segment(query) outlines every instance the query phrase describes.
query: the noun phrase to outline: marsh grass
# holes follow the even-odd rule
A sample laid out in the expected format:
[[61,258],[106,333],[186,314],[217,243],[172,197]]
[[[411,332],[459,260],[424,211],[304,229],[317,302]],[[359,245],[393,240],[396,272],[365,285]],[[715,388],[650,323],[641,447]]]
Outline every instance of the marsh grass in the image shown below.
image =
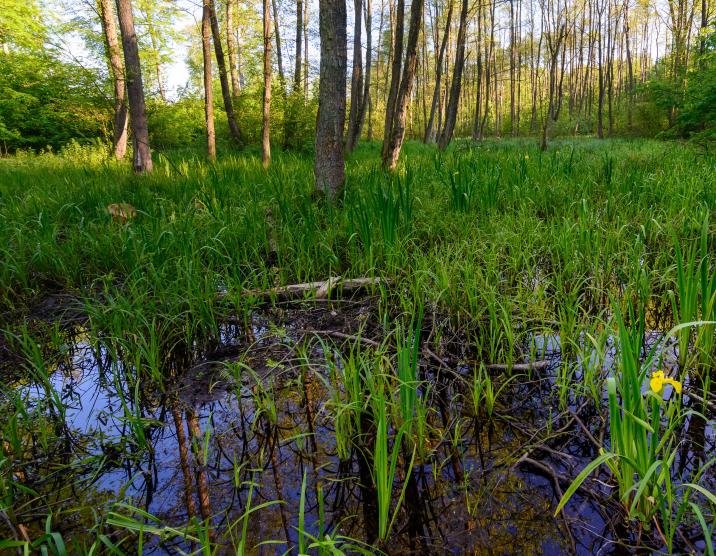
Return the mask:
[[[19,355],[22,373],[42,390],[42,403],[23,398],[15,384],[2,388],[2,407],[9,417],[0,428],[0,509],[16,527],[29,507],[48,522],[33,528],[33,542],[11,541],[7,549],[62,551],[52,527],[58,518],[31,488],[14,479],[38,446],[48,455],[63,436],[65,402],[51,380],[63,332],[39,322],[61,322],[68,307],[43,301],[61,293],[82,308],[82,324],[91,344],[109,360],[101,375],[117,390],[121,422],[136,453],[151,453],[154,422],[140,408],[172,391],[177,377],[222,346],[222,322],[241,322],[248,350],[262,342],[252,337],[252,317],[265,300],[246,291],[334,277],[375,276],[391,280],[367,292],[371,311],[354,336],[338,345],[319,337],[288,345],[302,388],[315,379],[327,392],[318,413],[327,420],[337,459],[347,466],[359,452],[370,464],[368,488],[375,490],[378,542],[386,549],[403,519],[411,472],[426,464],[436,483],[449,473],[468,490],[471,478],[460,471],[468,430],[501,427],[500,411],[523,384],[554,379],[545,436],[551,438],[553,411],[567,412],[579,403],[610,411],[603,453],[581,473],[558,507],[561,511],[588,475],[604,463],[617,487],[624,514],[650,525],[659,517],[661,539],[669,551],[685,522],[698,523],[708,539],[713,532],[714,498],[701,484],[711,464],[706,462],[685,481],[674,472],[678,430],[691,414],[676,399],[665,401],[642,391],[656,354],[644,349],[646,331],[676,329],[681,379],[700,378],[704,400],[709,400],[715,347],[716,281],[713,253],[714,159],[689,146],[654,141],[557,141],[546,154],[527,141],[458,142],[445,153],[412,143],[395,174],[380,170],[373,144],[362,145],[349,157],[346,195],[336,204],[313,198],[311,159],[278,152],[267,172],[252,154],[230,155],[210,165],[194,152],[163,152],[152,175],[137,178],[121,165],[101,157],[44,155],[0,164],[0,302],[3,353]],[[150,538],[178,538],[211,554],[220,539],[241,554],[254,550],[250,521],[270,505],[284,506],[284,500],[254,502],[263,477],[236,461],[236,490],[245,493],[243,511],[220,532],[210,520],[191,519],[182,527],[169,525],[126,500],[102,510],[85,546],[117,553],[126,549],[102,527],[130,534],[130,550]],[[238,405],[251,406],[251,433],[261,438],[255,465],[268,468],[271,441],[279,444],[282,386],[279,379],[255,370],[243,355],[222,370]],[[296,545],[282,549],[332,554],[373,550],[326,527],[323,489],[311,489],[311,471],[300,484]],[[561,365],[548,377],[510,372],[512,365],[538,357],[529,340],[537,334],[559,338]],[[452,385],[439,382],[424,349],[453,353],[452,361],[473,370]],[[215,437],[208,424],[201,438],[191,438],[197,466],[207,466]],[[105,207],[120,201],[137,208],[137,218],[122,224],[111,219]],[[307,431],[296,431],[287,442],[304,455]],[[320,517],[317,525],[307,521],[312,495]],[[605,370],[612,346],[620,353],[609,376]],[[489,375],[485,362],[506,365],[507,372]],[[442,403],[460,411],[463,400],[472,406],[451,419]],[[278,298],[267,302],[282,312]]]

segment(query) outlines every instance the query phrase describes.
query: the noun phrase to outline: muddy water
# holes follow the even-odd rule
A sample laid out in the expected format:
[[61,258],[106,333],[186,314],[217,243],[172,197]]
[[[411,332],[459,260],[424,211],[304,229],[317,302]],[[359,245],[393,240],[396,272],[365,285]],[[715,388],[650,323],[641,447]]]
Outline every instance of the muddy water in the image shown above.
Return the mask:
[[[89,508],[131,516],[133,511],[112,504],[123,501],[152,514],[154,525],[180,528],[192,518],[210,516],[218,542],[242,533],[240,520],[251,496],[251,507],[277,501],[249,515],[248,544],[254,553],[282,553],[297,545],[302,483],[305,474],[305,524],[312,536],[319,532],[319,514],[324,516],[323,530],[337,537],[374,544],[389,554],[500,554],[621,553],[627,545],[647,542],[624,525],[607,499],[610,489],[595,482],[590,496],[575,495],[561,518],[552,515],[560,494],[567,486],[562,478],[574,477],[597,452],[569,411],[581,414],[584,425],[595,438],[604,433],[602,413],[575,398],[561,411],[554,391],[561,353],[558,336],[532,336],[530,351],[553,362],[549,369],[514,381],[501,394],[494,420],[472,418],[465,383],[427,359],[422,361],[425,381],[439,386],[430,420],[435,432],[432,456],[417,463],[406,480],[407,459],[399,458],[393,502],[407,479],[404,502],[387,543],[377,542],[376,492],[371,485],[371,458],[354,449],[351,458],[342,462],[337,455],[332,415],[326,404],[328,372],[324,347],[309,330],[306,322],[321,323],[320,329],[341,323],[341,307],[331,307],[300,311],[255,316],[250,334],[242,326],[223,326],[220,350],[166,381],[162,388],[132,379],[135,370],[111,359],[105,349],[79,328],[67,337],[66,354],[50,377],[52,387],[59,392],[66,407],[61,436],[66,439],[52,457],[34,465],[24,480],[46,492],[56,492],[53,502],[66,509],[68,518],[58,524],[67,535],[83,535],[92,525]],[[172,554],[193,548],[186,540],[146,536],[146,554]],[[696,432],[701,449],[681,453],[685,471],[698,456],[713,450],[716,441],[710,424]],[[33,406],[48,396],[46,387],[27,381],[13,387]],[[275,403],[275,418],[267,418],[273,409],[260,401],[265,391]],[[558,441],[542,448],[536,438],[557,436]],[[297,357],[297,346],[306,346],[304,360]],[[330,356],[340,362],[340,350],[336,348]],[[132,422],[141,421],[140,433],[132,429]]]

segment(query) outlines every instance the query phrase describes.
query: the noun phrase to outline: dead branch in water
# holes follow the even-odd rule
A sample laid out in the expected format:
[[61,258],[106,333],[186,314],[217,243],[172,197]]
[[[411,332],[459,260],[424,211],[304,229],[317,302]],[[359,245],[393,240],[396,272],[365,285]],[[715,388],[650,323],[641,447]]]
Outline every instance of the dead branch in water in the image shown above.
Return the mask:
[[[252,297],[264,299],[275,298],[283,300],[300,298],[313,293],[313,299],[326,299],[334,292],[339,292],[339,294],[352,293],[368,287],[387,283],[391,281],[384,278],[372,278],[366,277],[350,279],[344,279],[340,277],[332,277],[327,280],[294,284],[272,288],[264,290],[254,289],[243,290],[241,297]],[[221,301],[229,297],[229,292],[219,292],[217,298]]]

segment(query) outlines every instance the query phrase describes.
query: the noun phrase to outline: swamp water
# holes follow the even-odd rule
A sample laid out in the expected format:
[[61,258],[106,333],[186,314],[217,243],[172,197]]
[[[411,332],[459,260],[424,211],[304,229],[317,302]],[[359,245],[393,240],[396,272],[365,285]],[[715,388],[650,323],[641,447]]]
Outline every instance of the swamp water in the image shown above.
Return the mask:
[[[162,389],[137,376],[133,366],[114,360],[102,342],[89,337],[83,326],[68,327],[61,355],[46,382],[23,379],[4,388],[32,408],[44,403],[53,390],[61,397],[65,415],[48,416],[47,426],[54,426],[60,441],[48,453],[27,459],[16,479],[43,495],[43,504],[56,513],[56,527],[64,537],[89,535],[98,514],[110,516],[104,532],[117,543],[141,522],[147,525],[142,541],[144,554],[177,554],[198,549],[183,527],[192,519],[210,518],[219,553],[231,553],[247,523],[245,545],[249,553],[275,554],[293,550],[321,531],[340,543],[347,554],[361,549],[396,554],[502,554],[621,553],[652,538],[624,524],[610,493],[606,472],[575,495],[559,517],[552,516],[558,500],[572,478],[598,454],[594,440],[604,436],[604,411],[577,394],[559,404],[557,383],[565,378],[558,335],[532,333],[518,361],[535,357],[550,364],[527,371],[500,391],[493,416],[475,416],[469,400],[472,371],[460,338],[453,339],[439,356],[422,355],[420,396],[427,400],[429,430],[423,456],[403,451],[397,459],[390,518],[399,499],[401,505],[387,540],[378,541],[378,493],[374,486],[373,432],[354,439],[347,457],[339,458],[332,393],[345,393],[334,377],[350,347],[365,349],[382,340],[380,327],[372,324],[369,305],[336,302],[296,305],[253,315],[250,325],[223,324],[218,348],[166,379]],[[676,467],[684,475],[716,447],[713,422],[693,419],[685,426],[683,447]],[[583,362],[578,359],[568,380],[581,381]],[[609,345],[602,369],[608,373],[616,349]],[[662,364],[673,362],[676,347],[667,344]],[[122,545],[128,554],[136,550],[136,538]],[[0,521],[0,539],[13,536]],[[716,487],[713,473],[705,479],[708,489]],[[504,381],[495,374],[496,389]],[[28,523],[40,517],[29,512]]]

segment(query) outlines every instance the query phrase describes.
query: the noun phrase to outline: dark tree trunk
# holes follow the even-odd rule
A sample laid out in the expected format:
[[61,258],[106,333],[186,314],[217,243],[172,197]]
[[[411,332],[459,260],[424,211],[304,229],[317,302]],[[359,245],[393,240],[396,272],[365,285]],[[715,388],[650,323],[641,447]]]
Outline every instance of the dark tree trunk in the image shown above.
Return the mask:
[[234,115],[231,92],[228,79],[226,66],[215,7],[214,0],[209,0],[211,32],[213,37],[214,47],[219,73],[223,101],[229,127],[232,137],[237,144],[241,144],[242,140],[242,136]]
[[315,166],[316,188],[335,200],[341,193],[344,183],[344,162],[343,131],[345,123],[346,99],[347,43],[346,27],[347,17],[345,0],[319,0],[320,59],[319,98],[316,132],[315,155]]
[[354,16],[355,22],[354,26],[352,71],[351,88],[350,93],[351,97],[346,144],[346,151],[350,153],[353,149],[358,138],[357,135],[359,126],[358,121],[363,102],[362,98],[363,94],[363,74],[362,51],[361,36],[362,38],[362,0],[354,0]]
[[296,0],[296,28],[295,51],[295,63],[293,81],[293,90],[294,94],[300,93],[301,83],[302,61],[301,57],[302,53],[302,42],[303,20],[303,0]]
[[121,32],[125,63],[127,89],[130,111],[130,122],[132,131],[134,151],[134,159],[133,164],[135,172],[151,172],[153,168],[149,140],[145,102],[140,60],[132,10],[131,0],[116,0],[119,24]]
[[451,140],[454,131],[456,120],[459,100],[461,91],[462,77],[465,61],[465,50],[468,4],[468,0],[462,0],[462,4],[457,39],[455,63],[453,70],[452,82],[450,91],[450,95],[446,112],[445,123],[439,141],[439,146],[440,150],[444,150]]
[[216,147],[213,104],[212,77],[211,44],[211,0],[203,0],[202,25],[202,45],[203,67],[205,121],[206,125],[207,139],[207,152],[210,159],[214,160],[216,157]]
[[100,0],[99,9],[105,41],[106,52],[109,63],[110,73],[113,81],[114,95],[113,142],[114,157],[121,161],[126,153],[127,142],[128,110],[125,95],[125,86],[124,67],[119,46],[113,8],[110,0]]

